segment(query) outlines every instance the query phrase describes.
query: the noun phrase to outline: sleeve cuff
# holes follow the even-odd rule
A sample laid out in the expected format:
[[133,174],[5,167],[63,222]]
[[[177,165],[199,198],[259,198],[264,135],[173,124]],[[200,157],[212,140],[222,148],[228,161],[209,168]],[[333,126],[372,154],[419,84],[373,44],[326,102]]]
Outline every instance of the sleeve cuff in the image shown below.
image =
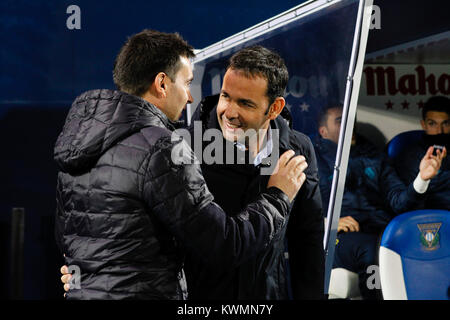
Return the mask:
[[287,204],[288,211],[290,211],[292,209],[293,203],[295,201],[290,201],[288,196],[280,189],[274,186],[271,187],[267,189],[267,193],[271,194],[276,196],[282,200]]
[[414,189],[417,193],[422,194],[426,192],[430,182],[430,180],[424,180],[420,177],[420,173],[419,173],[413,183],[413,185]]

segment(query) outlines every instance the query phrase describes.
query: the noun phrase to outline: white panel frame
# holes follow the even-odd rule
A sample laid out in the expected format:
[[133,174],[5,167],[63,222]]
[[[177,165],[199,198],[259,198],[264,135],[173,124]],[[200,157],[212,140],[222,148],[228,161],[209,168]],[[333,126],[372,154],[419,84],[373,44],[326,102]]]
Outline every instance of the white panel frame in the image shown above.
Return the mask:
[[330,6],[343,0],[310,0],[269,19],[218,42],[197,51],[196,56],[192,61],[194,64],[233,47],[281,27],[287,24]]
[[337,153],[327,215],[327,220],[328,224],[325,230],[324,241],[324,246],[326,255],[325,276],[325,294],[329,289],[329,284],[331,272],[334,260],[334,255],[338,224],[340,216],[350,150],[360,86],[367,42],[370,26],[373,0],[360,0],[352,50],[351,59],[348,72],[341,124]]

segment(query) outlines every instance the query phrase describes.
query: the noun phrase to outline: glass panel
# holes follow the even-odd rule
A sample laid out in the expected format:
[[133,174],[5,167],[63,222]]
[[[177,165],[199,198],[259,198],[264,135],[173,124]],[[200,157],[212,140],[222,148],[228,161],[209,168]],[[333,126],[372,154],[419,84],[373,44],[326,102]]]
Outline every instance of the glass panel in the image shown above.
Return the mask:
[[320,107],[332,103],[343,103],[346,83],[346,78],[349,66],[358,7],[358,1],[348,0],[333,5],[255,38],[209,57],[209,58],[194,63],[195,74],[193,86],[194,104],[194,111],[202,97],[219,93],[227,62],[231,55],[243,48],[253,45],[262,45],[279,53],[283,58],[289,71],[290,77],[285,98],[294,120],[294,129],[309,135],[315,135],[317,131],[316,120]]

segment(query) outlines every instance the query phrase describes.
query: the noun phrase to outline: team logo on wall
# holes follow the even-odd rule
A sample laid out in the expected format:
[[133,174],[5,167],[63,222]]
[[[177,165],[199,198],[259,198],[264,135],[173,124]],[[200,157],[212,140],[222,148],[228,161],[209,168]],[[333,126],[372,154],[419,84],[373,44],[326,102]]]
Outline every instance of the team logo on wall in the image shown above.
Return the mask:
[[439,248],[439,230],[442,224],[443,223],[430,223],[428,224],[417,224],[421,234],[420,236],[420,240],[422,244],[425,248],[425,250],[435,250]]

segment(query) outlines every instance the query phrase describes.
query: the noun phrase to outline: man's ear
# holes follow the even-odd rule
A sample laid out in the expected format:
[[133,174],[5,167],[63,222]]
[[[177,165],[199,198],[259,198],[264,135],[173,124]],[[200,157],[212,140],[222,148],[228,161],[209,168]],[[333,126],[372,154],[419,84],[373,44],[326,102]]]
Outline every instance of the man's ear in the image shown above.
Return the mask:
[[420,123],[422,127],[423,130],[426,130],[425,125],[425,121],[423,120],[421,120]]
[[273,120],[278,117],[278,116],[281,112],[285,106],[285,99],[282,97],[277,97],[270,107],[269,109],[268,116],[270,120]]
[[167,75],[163,72],[161,72],[156,75],[154,80],[152,84],[156,93],[159,99],[160,98],[165,98],[167,95],[167,83],[169,79]]
[[325,139],[328,138],[328,131],[326,127],[324,126],[320,126],[318,129],[318,131],[321,137]]

